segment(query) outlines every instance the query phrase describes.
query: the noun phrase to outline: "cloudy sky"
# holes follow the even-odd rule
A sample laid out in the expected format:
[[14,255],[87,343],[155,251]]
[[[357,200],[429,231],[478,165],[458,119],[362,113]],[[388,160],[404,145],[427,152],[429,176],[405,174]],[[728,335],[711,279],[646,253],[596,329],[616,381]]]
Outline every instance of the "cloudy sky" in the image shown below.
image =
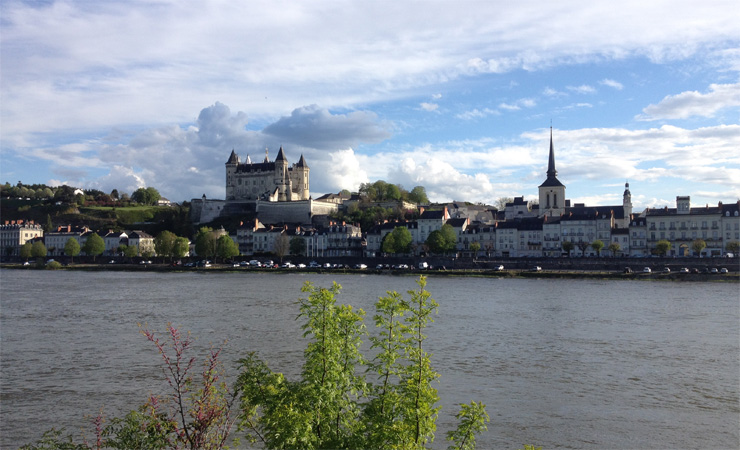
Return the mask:
[[592,205],[620,203],[625,181],[629,181],[635,207],[674,205],[676,195],[691,195],[693,205],[740,199],[740,14],[736,0],[515,1],[263,1],[5,1],[0,8],[0,182],[42,183],[131,192],[140,186],[153,186],[172,201],[224,197],[224,164],[233,148],[243,159],[274,158],[280,145],[292,163],[303,154],[311,170],[311,190],[314,197],[380,179],[407,187],[425,186],[432,201],[463,200],[493,204],[500,197],[523,196],[536,199],[538,185],[545,179],[551,125],[560,180],[567,186],[567,198]]

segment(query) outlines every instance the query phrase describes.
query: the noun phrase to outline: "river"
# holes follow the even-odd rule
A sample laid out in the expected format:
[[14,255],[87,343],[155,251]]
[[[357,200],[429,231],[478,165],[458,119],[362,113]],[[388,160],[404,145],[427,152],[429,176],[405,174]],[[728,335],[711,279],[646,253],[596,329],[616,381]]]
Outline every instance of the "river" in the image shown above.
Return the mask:
[[[433,448],[447,448],[443,433],[451,427],[457,403],[475,400],[485,403],[491,418],[487,432],[479,437],[479,448],[517,449],[530,442],[546,449],[571,448],[652,449],[683,448],[740,448],[740,298],[737,283],[708,283],[643,281],[429,277],[427,287],[441,307],[427,334],[434,367],[441,375],[438,386],[442,407]],[[339,300],[367,310],[366,324],[372,329],[373,304],[387,289],[403,292],[416,286],[414,277],[383,275],[232,273],[167,273],[0,270],[0,444],[4,450],[37,440],[43,431],[55,426],[79,436],[81,430],[91,431],[84,418],[102,411],[109,417],[120,416],[145,401],[148,393],[165,391],[158,353],[139,333],[138,323],[161,332],[169,321],[196,339],[195,351],[224,344],[224,360],[235,376],[235,361],[249,351],[256,350],[272,369],[293,377],[299,372],[304,347],[295,303],[305,280],[326,287],[334,280],[344,286]]]

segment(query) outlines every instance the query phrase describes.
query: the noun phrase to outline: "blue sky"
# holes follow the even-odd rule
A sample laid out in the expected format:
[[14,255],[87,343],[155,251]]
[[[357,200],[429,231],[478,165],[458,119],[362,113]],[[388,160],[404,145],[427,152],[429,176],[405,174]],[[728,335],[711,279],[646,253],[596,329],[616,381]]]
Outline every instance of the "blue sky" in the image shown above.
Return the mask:
[[172,201],[224,197],[224,164],[233,148],[244,159],[263,160],[266,147],[272,159],[281,145],[292,163],[303,154],[311,170],[311,190],[314,197],[380,179],[407,187],[425,186],[432,201],[467,201],[494,204],[499,197],[523,196],[534,200],[545,173],[552,125],[559,178],[567,187],[567,198],[592,205],[618,204],[628,180],[636,209],[675,204],[676,195],[691,195],[694,206],[740,200],[740,10],[734,1],[506,2],[464,1],[252,1],[248,2],[194,1],[8,1],[0,5],[0,182],[43,183],[128,192],[151,185]]

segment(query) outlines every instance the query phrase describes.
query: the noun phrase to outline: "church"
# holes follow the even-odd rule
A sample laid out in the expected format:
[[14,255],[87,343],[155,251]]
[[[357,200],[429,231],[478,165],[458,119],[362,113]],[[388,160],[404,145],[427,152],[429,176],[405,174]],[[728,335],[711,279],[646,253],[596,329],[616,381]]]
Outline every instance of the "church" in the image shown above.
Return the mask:
[[298,162],[290,166],[284,154],[281,146],[274,161],[270,161],[267,149],[262,163],[252,163],[248,155],[247,160],[243,163],[233,149],[225,165],[226,171],[226,201],[256,201],[261,200],[273,202],[284,202],[309,200],[309,168],[303,156],[301,156]]

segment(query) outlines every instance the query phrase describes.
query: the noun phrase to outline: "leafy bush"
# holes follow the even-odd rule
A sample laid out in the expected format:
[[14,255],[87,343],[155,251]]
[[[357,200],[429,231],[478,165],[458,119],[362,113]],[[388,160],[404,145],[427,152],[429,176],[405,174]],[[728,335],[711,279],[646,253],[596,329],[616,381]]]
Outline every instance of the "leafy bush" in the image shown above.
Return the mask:
[[[341,288],[336,282],[329,288],[321,288],[307,282],[302,290],[309,296],[300,300],[300,317],[307,342],[300,380],[288,381],[282,373],[274,372],[252,352],[239,361],[241,372],[233,388],[229,388],[223,380],[219,349],[212,349],[205,360],[199,376],[194,374],[195,358],[188,356],[192,338],[168,325],[168,339],[162,341],[151,331],[143,328],[142,333],[157,349],[163,359],[163,369],[172,393],[162,398],[153,396],[140,408],[104,426],[101,414],[93,420],[96,444],[75,444],[72,437],[52,428],[34,445],[22,447],[27,450],[55,449],[150,448],[222,449],[231,438],[236,446],[240,444],[232,429],[266,448],[307,449],[338,448],[354,449],[377,448],[423,449],[433,441],[439,411],[437,390],[431,385],[440,375],[432,369],[430,356],[424,349],[425,329],[436,312],[437,304],[425,289],[426,279],[420,276],[417,290],[408,290],[409,299],[390,291],[378,300],[373,318],[378,334],[368,337],[375,356],[369,361],[360,350],[362,339],[366,334],[363,310],[335,303]],[[482,403],[471,402],[460,407],[458,428],[447,433],[451,449],[474,449],[476,435],[485,430],[489,418]]]

